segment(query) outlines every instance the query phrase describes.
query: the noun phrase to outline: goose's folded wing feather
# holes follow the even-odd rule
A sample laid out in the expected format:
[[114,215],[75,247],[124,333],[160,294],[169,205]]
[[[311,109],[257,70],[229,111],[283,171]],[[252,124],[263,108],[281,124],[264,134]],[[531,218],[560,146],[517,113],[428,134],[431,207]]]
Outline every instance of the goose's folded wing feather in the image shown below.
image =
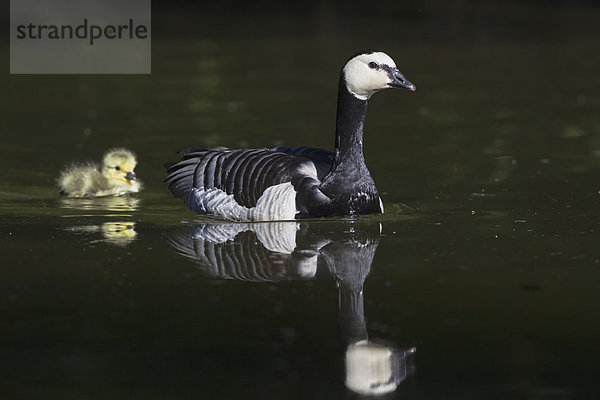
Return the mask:
[[321,180],[314,160],[303,154],[314,155],[321,164],[327,157],[326,151],[306,148],[285,152],[271,149],[232,150],[225,148],[191,148],[182,152],[182,161],[167,166],[168,177],[164,180],[169,184],[169,190],[176,196],[186,200],[190,191],[194,189],[218,189],[233,197],[238,205],[250,208],[257,205],[258,200],[268,187],[291,181],[298,195],[300,213],[307,213],[304,204],[326,202],[330,200],[317,189]]

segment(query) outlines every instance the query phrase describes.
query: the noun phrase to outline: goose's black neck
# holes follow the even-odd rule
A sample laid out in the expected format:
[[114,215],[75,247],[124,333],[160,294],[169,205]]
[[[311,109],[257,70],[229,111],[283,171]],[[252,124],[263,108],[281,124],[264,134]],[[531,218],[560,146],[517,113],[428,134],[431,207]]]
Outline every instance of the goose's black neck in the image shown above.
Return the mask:
[[335,152],[334,168],[355,168],[364,165],[363,142],[363,131],[368,101],[359,99],[348,91],[343,71],[340,76],[338,91],[336,127]]
[[347,215],[377,213],[383,212],[377,190],[365,163],[363,151],[363,129],[365,121],[365,116],[368,104],[366,100],[362,100],[350,93],[346,85],[344,73],[342,70],[339,82],[336,127],[335,150],[333,164],[329,172],[323,179],[318,189],[330,199],[329,203],[321,209],[313,211],[311,215]]

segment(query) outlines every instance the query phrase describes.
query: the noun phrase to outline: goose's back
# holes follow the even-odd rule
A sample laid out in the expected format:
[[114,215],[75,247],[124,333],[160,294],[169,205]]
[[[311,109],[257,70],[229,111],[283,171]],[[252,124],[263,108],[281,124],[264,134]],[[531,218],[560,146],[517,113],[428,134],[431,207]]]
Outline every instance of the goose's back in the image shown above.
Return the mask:
[[326,150],[305,146],[289,146],[281,145],[270,150],[286,153],[294,156],[306,158],[312,161],[317,171],[317,178],[322,181],[329,172],[333,164],[334,157],[334,153]]

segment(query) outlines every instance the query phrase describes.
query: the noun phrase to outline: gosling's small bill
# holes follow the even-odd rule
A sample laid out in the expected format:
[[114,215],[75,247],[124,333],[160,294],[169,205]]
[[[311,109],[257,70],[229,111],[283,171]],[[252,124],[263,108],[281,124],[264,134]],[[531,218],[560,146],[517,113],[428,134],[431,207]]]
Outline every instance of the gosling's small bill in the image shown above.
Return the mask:
[[134,171],[137,163],[136,156],[129,150],[122,148],[112,149],[105,153],[101,164],[90,162],[71,165],[62,171],[57,181],[60,188],[59,194],[63,196],[74,197],[89,197],[112,196],[124,195],[128,193],[136,193],[142,188],[142,184],[137,178]]

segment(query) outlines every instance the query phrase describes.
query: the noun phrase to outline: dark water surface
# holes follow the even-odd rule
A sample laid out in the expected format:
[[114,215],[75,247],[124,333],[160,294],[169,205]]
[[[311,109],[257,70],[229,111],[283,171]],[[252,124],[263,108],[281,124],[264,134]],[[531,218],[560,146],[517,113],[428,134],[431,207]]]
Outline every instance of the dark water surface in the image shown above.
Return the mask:
[[[305,15],[231,17],[226,14],[205,15],[155,8],[152,76],[7,76],[1,79],[0,164],[0,398],[5,399],[53,398],[67,399],[184,398],[269,399],[356,398],[359,392],[386,392],[385,399],[592,399],[600,397],[600,207],[600,8],[593,6],[540,5],[510,4],[504,8],[427,8],[393,16],[383,10],[360,17],[337,16],[327,7]],[[180,148],[196,144],[219,144],[231,147],[268,147],[283,143],[332,148],[338,72],[346,58],[358,49],[372,47],[387,51],[417,88],[415,93],[388,90],[372,97],[366,123],[365,147],[367,162],[384,200],[385,215],[351,219],[268,224],[231,224],[195,217],[167,193],[162,166]],[[112,145],[136,150],[145,191],[134,197],[75,200],[58,199],[55,178],[68,161],[97,159]]]

